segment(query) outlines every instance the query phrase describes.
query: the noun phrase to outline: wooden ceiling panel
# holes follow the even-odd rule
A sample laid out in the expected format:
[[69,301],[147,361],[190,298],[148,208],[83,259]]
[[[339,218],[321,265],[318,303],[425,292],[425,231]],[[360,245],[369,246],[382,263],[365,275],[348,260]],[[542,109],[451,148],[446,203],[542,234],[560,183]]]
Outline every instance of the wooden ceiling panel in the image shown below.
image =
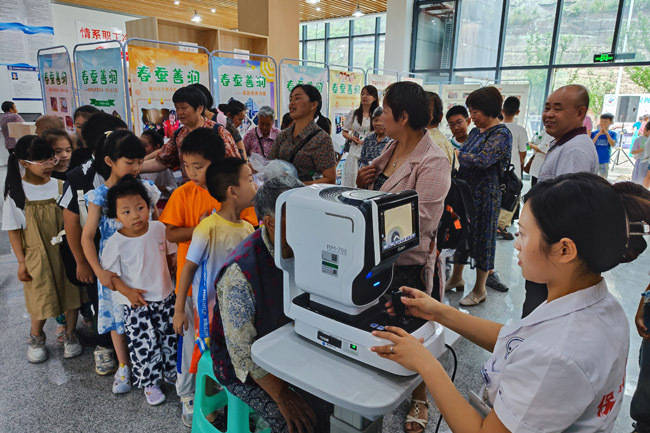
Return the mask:
[[[56,3],[75,5],[96,9],[123,13],[140,17],[154,17],[163,18],[186,22],[190,22],[190,18],[195,10],[201,15],[203,24],[231,29],[236,29],[238,25],[237,0],[180,0],[180,5],[174,5],[172,0],[56,0]],[[300,21],[309,21],[351,16],[358,6],[366,14],[382,12],[386,12],[386,0],[322,0],[316,4],[309,4],[304,0],[299,0],[300,16]],[[214,8],[216,13],[210,12]]]

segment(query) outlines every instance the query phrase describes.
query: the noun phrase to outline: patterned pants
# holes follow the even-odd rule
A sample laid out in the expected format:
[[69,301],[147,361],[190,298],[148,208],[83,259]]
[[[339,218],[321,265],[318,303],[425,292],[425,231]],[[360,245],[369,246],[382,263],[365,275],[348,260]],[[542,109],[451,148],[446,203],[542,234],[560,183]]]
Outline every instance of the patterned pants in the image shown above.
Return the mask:
[[[269,424],[273,433],[288,433],[289,429],[283,416],[274,400],[259,386],[255,384],[250,384],[234,383],[227,386],[228,390],[243,401]],[[306,402],[315,412],[317,420],[315,431],[321,433],[329,432],[329,417],[333,411],[332,405],[310,394],[298,389],[294,389]]]
[[177,336],[174,331],[172,322],[174,311],[175,295],[172,294],[162,301],[150,302],[145,306],[134,308],[124,305],[124,318],[130,358],[132,365],[132,379],[133,385],[139,388],[156,385],[160,385],[163,380],[173,384],[176,378],[176,364]]

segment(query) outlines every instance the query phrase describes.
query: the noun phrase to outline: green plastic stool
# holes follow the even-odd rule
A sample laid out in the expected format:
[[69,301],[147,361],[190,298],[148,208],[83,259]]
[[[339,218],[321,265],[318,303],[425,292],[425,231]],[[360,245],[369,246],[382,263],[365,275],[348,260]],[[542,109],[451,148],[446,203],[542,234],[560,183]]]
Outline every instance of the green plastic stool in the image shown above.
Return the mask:
[[[224,386],[218,394],[210,396],[206,395],[206,382],[208,378],[212,379],[214,382],[219,383],[214,374],[212,361],[209,351],[205,351],[200,358],[197,369],[196,378],[196,386],[194,404],[194,410],[191,433],[250,433],[249,422],[249,416],[252,411],[245,403],[236,396],[230,393]],[[224,432],[216,428],[207,420],[206,416],[218,409],[224,408],[227,405],[227,430]],[[265,429],[260,433],[271,433],[270,429]]]

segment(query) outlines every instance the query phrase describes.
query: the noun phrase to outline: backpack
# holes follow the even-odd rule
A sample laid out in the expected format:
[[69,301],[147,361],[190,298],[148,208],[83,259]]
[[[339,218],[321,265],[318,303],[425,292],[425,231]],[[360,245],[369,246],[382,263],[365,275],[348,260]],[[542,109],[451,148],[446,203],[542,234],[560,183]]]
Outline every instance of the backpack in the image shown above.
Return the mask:
[[509,163],[507,167],[503,171],[500,167],[500,174],[499,178],[500,184],[500,189],[502,194],[500,207],[506,211],[513,212],[518,204],[523,184],[522,182],[516,174],[514,165]]
[[[437,231],[437,246],[438,250],[449,249],[454,249],[460,251],[470,251],[472,227],[471,221],[475,212],[473,199],[471,189],[468,183],[464,180],[458,177],[458,170],[452,168],[451,183],[450,188],[444,202],[444,207]],[[454,155],[452,167],[455,165],[455,155]]]

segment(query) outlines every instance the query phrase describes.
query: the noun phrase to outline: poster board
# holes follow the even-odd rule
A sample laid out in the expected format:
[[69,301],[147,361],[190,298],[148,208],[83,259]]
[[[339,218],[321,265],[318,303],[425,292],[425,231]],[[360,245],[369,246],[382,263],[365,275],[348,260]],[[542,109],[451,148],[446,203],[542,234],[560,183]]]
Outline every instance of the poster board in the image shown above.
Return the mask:
[[421,86],[423,86],[424,82],[425,81],[421,78],[413,77],[406,75],[408,76],[404,76],[400,77],[400,80],[403,81],[407,81],[416,83]]
[[343,130],[343,126],[350,111],[358,107],[360,103],[360,93],[364,83],[364,74],[360,72],[350,71],[330,70],[329,98],[330,102],[329,113],[330,120],[332,121],[332,139],[335,152],[341,152],[345,144],[345,139],[342,134]]
[[120,118],[126,121],[127,117],[124,80],[122,65],[121,48],[115,47],[111,48],[88,50],[75,52],[75,68],[79,100],[79,105],[89,105]]
[[501,92],[504,102],[506,98],[512,96],[517,97],[520,101],[520,112],[515,121],[520,125],[526,127],[528,123],[528,104],[530,88],[530,83],[501,83],[493,85]]
[[173,125],[177,123],[175,110],[172,100],[173,93],[179,88],[195,83],[200,83],[209,88],[210,83],[209,68],[209,56],[205,53],[192,53],[175,50],[134,46],[129,46],[129,69],[128,73],[131,98],[131,109],[133,118],[134,131],[138,136],[146,129],[160,129],[167,123]]
[[247,109],[247,115],[239,129],[242,136],[252,127],[257,124],[257,115],[261,107],[266,105],[276,109],[276,89],[275,66],[274,62],[259,60],[250,60],[216,57],[212,57],[212,63],[213,85],[215,100],[224,103],[233,98],[243,103]]
[[367,73],[367,84],[375,86],[377,88],[379,96],[379,102],[380,106],[383,99],[383,95],[386,88],[391,84],[399,80],[397,74],[391,75],[376,74],[372,73]]
[[470,93],[481,87],[479,84],[443,84],[440,96],[443,103],[443,110],[445,112],[455,105],[465,106],[465,102]]
[[327,113],[329,105],[329,94],[328,90],[329,84],[328,67],[304,66],[281,62],[280,69],[280,106],[279,108],[280,120],[284,114],[288,112],[290,91],[298,84],[310,84],[315,86],[321,94],[322,100],[322,113]]
[[67,51],[60,53],[38,54],[38,67],[41,72],[43,101],[46,115],[53,115],[62,119],[66,129],[70,133],[74,133],[74,124],[72,116],[76,108],[70,58]]

